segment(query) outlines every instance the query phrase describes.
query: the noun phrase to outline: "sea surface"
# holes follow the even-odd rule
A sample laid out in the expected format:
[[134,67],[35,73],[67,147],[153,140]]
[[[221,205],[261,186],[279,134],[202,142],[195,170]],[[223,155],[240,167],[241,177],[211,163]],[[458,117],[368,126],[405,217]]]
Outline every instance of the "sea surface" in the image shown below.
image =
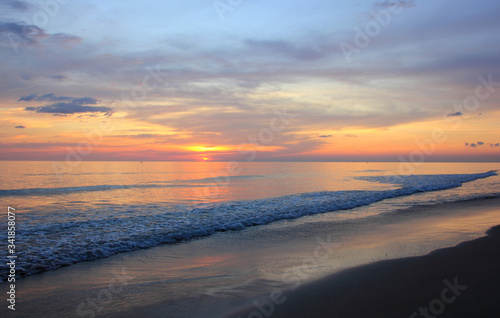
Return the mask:
[[[17,275],[23,277],[85,261],[90,261],[121,253],[150,248],[165,244],[181,244],[218,233],[231,233],[253,227],[306,217],[328,216],[329,220],[364,219],[376,215],[416,206],[494,197],[500,197],[500,163],[296,163],[284,162],[262,163],[184,162],[75,162],[66,174],[57,174],[51,162],[1,162],[0,169],[2,180],[0,186],[1,209],[5,212],[0,225],[1,236],[0,249],[7,255],[7,209],[12,206],[16,215],[16,235]],[[5,282],[8,271],[5,261],[0,266],[0,278]],[[365,209],[354,209],[363,205]]]

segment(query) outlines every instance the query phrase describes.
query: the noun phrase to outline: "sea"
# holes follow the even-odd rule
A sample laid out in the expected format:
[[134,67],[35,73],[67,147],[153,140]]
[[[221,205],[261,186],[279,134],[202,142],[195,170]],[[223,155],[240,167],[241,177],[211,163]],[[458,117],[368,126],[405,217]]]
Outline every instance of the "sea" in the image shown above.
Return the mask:
[[[23,277],[133,251],[165,245],[180,245],[215,235],[230,235],[250,228],[280,224],[282,228],[287,226],[286,220],[317,219],[327,216],[330,222],[357,219],[361,220],[386,213],[401,213],[410,207],[500,197],[500,163],[382,163],[360,162],[353,163],[261,162],[75,162],[62,174],[54,162],[5,162],[1,163],[0,207],[3,211],[0,226],[0,251],[8,256],[7,223],[9,209],[15,216],[15,253],[17,257],[16,276]],[[10,272],[6,262],[0,262],[0,277],[4,282]]]

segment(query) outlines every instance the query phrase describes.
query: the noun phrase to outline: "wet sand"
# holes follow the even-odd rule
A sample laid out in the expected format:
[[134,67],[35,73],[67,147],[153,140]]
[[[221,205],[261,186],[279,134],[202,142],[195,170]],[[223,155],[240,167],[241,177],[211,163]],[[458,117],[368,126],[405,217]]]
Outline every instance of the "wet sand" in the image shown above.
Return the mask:
[[488,230],[487,236],[463,243],[451,248],[440,249],[424,256],[382,261],[342,271],[326,278],[299,287],[295,290],[282,294],[278,293],[259,300],[251,307],[232,314],[225,317],[291,317],[411,317],[499,317],[500,307],[500,225]]

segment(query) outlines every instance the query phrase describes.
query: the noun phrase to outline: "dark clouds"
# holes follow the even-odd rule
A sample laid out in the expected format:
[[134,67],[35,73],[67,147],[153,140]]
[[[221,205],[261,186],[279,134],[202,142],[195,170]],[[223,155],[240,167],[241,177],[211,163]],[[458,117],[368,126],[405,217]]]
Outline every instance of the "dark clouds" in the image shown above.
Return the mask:
[[12,22],[0,22],[0,37],[5,39],[3,40],[9,44],[22,42],[34,44],[37,40],[48,36],[44,30],[35,25],[30,25],[22,23]]
[[466,147],[475,148],[481,147],[488,144],[491,147],[500,147],[500,143],[487,143],[480,141],[479,141],[475,143],[474,142],[470,143],[471,142],[465,142],[465,145]]
[[91,106],[87,106],[74,103],[56,103],[51,105],[36,107],[26,107],[25,110],[28,111],[34,111],[37,113],[44,113],[64,115],[69,115],[79,113],[94,113],[98,112],[103,113],[108,113],[112,112],[112,108],[101,106],[102,107]]
[[463,113],[461,111],[457,111],[459,112],[451,113],[447,114],[448,117],[452,117],[463,116]]
[[65,75],[59,74],[55,74],[57,75],[53,75],[49,76],[50,79],[59,80],[57,81],[62,81],[67,79],[69,78]]
[[33,6],[29,3],[24,1],[12,0],[4,0],[0,2],[0,5],[4,5],[13,9],[23,12],[27,11],[33,8]]
[[53,93],[49,93],[44,95],[38,96],[38,94],[33,94],[21,97],[18,101],[23,101],[27,102],[34,101],[50,101],[54,102],[63,101],[70,101],[74,99],[73,97],[63,96],[57,96]]
[[81,98],[77,98],[73,99],[73,103],[83,105],[83,104],[87,104],[94,105],[98,103],[98,100],[94,98],[90,97],[85,97]]
[[51,102],[60,102],[69,101],[76,105],[95,105],[99,102],[97,99],[90,97],[86,97],[78,98],[66,96],[58,96],[53,93],[49,93],[44,95],[33,94],[21,97],[18,101],[31,102],[31,101],[44,102],[46,101]]
[[90,97],[84,97],[78,98],[66,96],[58,96],[53,93],[49,93],[41,96],[34,94],[21,97],[18,101],[31,102],[35,101],[38,102],[57,102],[42,106],[34,106],[26,107],[24,111],[33,111],[37,113],[45,113],[57,115],[70,115],[80,113],[104,113],[108,115],[112,113],[112,109],[104,106],[87,106],[90,105],[95,105],[99,103],[97,99]]
[[54,46],[57,48],[66,45],[73,45],[82,43],[82,38],[66,33],[59,33],[49,34],[42,28],[36,25],[26,23],[19,21],[8,21],[10,22],[0,21],[0,44],[11,47],[17,54],[21,45],[39,46],[43,40],[49,41],[45,44],[51,44],[48,46]]
[[15,128],[22,129],[27,128],[25,126],[21,125],[17,126],[15,126]]

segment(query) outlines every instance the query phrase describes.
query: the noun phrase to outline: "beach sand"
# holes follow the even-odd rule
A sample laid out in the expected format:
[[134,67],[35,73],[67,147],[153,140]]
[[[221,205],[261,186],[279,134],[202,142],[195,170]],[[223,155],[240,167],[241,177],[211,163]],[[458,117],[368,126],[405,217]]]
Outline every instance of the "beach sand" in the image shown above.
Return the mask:
[[301,317],[411,317],[500,317],[500,225],[488,230],[487,236],[459,244],[454,247],[436,250],[424,256],[382,261],[345,270],[320,280],[299,287],[295,290],[276,294],[256,301],[252,306],[229,315],[225,318],[244,317]]
[[[410,208],[365,218],[331,222],[328,214],[283,221],[239,231],[221,233],[188,242],[121,254],[91,262],[85,262],[16,280],[17,298],[17,309],[15,313],[7,310],[7,301],[0,309],[0,317],[143,317],[209,318],[222,317],[408,317],[422,307],[427,307],[435,299],[440,299],[442,290],[447,287],[445,280],[453,284],[456,277],[459,285],[469,286],[454,301],[446,305],[442,314],[430,316],[443,317],[498,317],[496,303],[499,298],[499,237],[497,228],[490,236],[482,238],[488,229],[500,223],[500,199],[478,200]],[[302,271],[298,288],[285,294],[286,300],[281,303],[283,295],[274,295],[280,304],[275,304],[271,315],[265,308],[260,312],[253,302],[267,298],[273,290],[285,291],[296,286],[285,279],[298,270]],[[324,240],[333,253],[316,264],[307,263],[318,247],[318,238]],[[473,239],[477,240],[424,256],[437,248],[449,247]],[[352,214],[368,212],[366,207],[348,211]],[[8,284],[1,283],[2,291]],[[449,293],[445,293],[445,297],[454,297]]]

